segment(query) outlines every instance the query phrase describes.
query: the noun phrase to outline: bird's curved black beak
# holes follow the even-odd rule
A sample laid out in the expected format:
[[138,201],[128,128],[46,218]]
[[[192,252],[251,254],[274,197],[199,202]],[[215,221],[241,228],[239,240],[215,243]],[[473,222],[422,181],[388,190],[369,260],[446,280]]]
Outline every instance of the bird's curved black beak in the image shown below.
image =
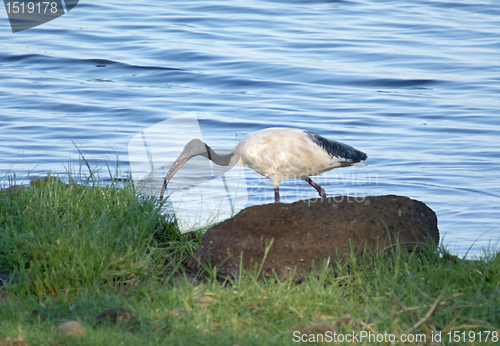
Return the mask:
[[[160,199],[163,199],[164,194],[168,183],[179,169],[187,162],[192,158],[198,155],[204,156],[218,165],[232,167],[231,163],[231,159],[239,159],[239,155],[233,152],[224,156],[220,156],[214,152],[211,148],[202,141],[198,139],[193,139],[185,145],[184,149],[174,162],[165,177],[160,194]],[[219,175],[224,173],[219,171]]]
[[160,200],[163,199],[163,198],[167,185],[171,179],[175,174],[185,163],[189,161],[192,157],[189,153],[184,150],[173,163],[166,175],[163,182],[162,187],[160,194]]

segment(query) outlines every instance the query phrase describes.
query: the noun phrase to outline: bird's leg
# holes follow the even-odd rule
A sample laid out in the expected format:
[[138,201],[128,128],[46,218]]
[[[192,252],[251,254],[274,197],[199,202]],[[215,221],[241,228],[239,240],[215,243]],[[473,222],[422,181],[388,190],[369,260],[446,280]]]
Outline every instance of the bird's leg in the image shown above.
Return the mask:
[[279,191],[279,187],[275,187],[274,189],[275,197],[275,203],[279,203],[281,202],[280,199]]
[[317,190],[322,199],[326,199],[326,193],[324,189],[320,186],[310,179],[310,177],[308,177],[304,180],[307,182]]

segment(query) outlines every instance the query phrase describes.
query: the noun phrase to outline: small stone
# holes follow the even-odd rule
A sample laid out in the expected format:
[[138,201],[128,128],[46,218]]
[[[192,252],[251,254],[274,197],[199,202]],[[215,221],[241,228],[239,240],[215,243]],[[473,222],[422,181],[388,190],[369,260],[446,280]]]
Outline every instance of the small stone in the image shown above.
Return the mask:
[[207,295],[200,296],[193,296],[192,298],[195,304],[202,308],[205,308],[210,305],[214,304],[218,302],[218,299],[210,296],[208,295]]
[[57,327],[56,330],[58,333],[63,334],[69,336],[83,336],[85,335],[85,331],[83,327],[79,322],[75,321],[66,321]]
[[0,345],[3,346],[26,346],[28,345],[25,341],[20,338],[12,338],[8,336],[1,341],[0,340]]

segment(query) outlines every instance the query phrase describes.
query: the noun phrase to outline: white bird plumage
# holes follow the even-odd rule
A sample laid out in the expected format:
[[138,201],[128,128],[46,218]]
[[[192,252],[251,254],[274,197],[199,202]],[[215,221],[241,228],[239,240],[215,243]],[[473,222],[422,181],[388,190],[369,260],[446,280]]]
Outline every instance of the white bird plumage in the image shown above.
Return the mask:
[[290,128],[268,128],[247,135],[234,149],[229,155],[218,155],[207,145],[199,139],[195,139],[186,144],[182,152],[170,168],[165,177],[160,195],[162,199],[168,183],[175,173],[188,161],[194,156],[201,155],[208,158],[218,165],[225,166],[235,166],[240,162],[245,167],[251,168],[260,174],[270,179],[275,191],[275,202],[280,202],[279,185],[287,179],[296,178],[306,181],[316,189],[322,198],[326,198],[326,194],[323,188],[310,179],[310,176],[319,175],[334,168],[350,166],[354,164],[363,162],[368,158],[366,154],[348,145],[327,139],[311,132],[305,130]]

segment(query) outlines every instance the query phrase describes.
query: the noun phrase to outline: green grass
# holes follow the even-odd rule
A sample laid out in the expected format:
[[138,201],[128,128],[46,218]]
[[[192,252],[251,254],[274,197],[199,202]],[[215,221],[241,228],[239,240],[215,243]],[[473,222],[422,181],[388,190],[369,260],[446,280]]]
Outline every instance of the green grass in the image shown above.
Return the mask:
[[[5,282],[0,288],[0,343],[9,344],[8,339],[28,345],[293,345],[298,336],[315,337],[329,329],[344,335],[353,333],[392,334],[397,338],[405,334],[421,338],[426,337],[426,342],[408,342],[409,345],[430,345],[432,336],[441,331],[442,345],[468,344],[473,334],[477,345],[498,345],[491,333],[485,343],[486,332],[500,333],[500,254],[491,254],[475,261],[462,260],[432,246],[419,255],[396,251],[390,257],[380,254],[358,259],[351,257],[348,263],[324,265],[302,282],[272,278],[258,279],[256,273],[242,273],[235,278],[216,279],[209,275],[195,279],[185,275],[183,266],[201,240],[199,232],[180,236],[173,223],[161,217],[159,209],[152,200],[138,200],[131,185],[89,188],[72,183],[67,185],[54,178],[26,188],[0,192],[0,276]],[[66,320],[78,320],[87,331],[84,337],[65,336],[56,332],[56,327]],[[95,319],[104,310],[123,307],[132,313],[133,320],[116,322]],[[384,344],[365,340],[355,345]],[[460,342],[450,342],[449,336],[455,337]]]

